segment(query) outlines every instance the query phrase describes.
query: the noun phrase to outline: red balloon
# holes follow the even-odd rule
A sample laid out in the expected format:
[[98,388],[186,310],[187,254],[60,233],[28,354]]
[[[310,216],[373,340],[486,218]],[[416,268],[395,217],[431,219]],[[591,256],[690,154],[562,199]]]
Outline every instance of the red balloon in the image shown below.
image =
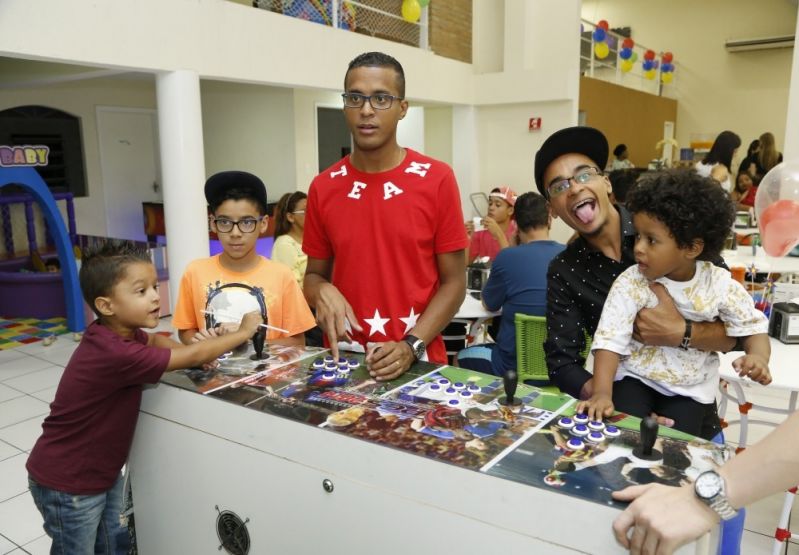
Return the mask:
[[634,43],[633,39],[629,38],[625,38],[622,43],[622,47],[631,49],[633,48],[635,43]]
[[652,50],[647,50],[644,55],[644,59],[647,60],[654,60],[655,56],[655,52]]
[[767,254],[777,257],[786,256],[799,242],[799,201],[787,199],[780,199],[769,206],[760,214],[759,225],[761,238],[763,247]]
[[601,28],[606,31],[609,29],[609,25],[607,21],[603,19],[604,20],[600,20],[596,25],[596,27]]
[[663,53],[662,57],[662,61],[665,63],[670,63],[673,59],[673,55],[672,53],[667,51],[668,52]]

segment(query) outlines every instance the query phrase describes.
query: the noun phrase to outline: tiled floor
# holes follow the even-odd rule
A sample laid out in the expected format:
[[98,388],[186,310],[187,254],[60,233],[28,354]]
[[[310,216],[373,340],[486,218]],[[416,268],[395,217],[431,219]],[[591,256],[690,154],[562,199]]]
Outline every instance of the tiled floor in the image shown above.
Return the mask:
[[[30,450],[41,431],[40,425],[48,411],[64,366],[77,345],[69,335],[63,335],[51,346],[45,347],[41,343],[0,351],[0,554],[45,554],[49,552],[49,539],[44,535],[41,518],[28,492],[24,465]],[[783,501],[783,494],[778,494],[753,505],[748,511],[742,548],[743,555],[771,553],[774,533]],[[760,386],[749,389],[747,393],[756,402],[778,406],[787,406],[787,395]],[[750,426],[750,444],[765,435],[771,428],[763,426]],[[738,439],[738,425],[731,425],[726,432],[730,440]],[[756,418],[775,421],[781,416],[758,412]],[[799,555],[799,545],[790,544],[783,553]],[[165,319],[158,328],[169,329],[169,322]],[[727,411],[737,411],[732,405]]]

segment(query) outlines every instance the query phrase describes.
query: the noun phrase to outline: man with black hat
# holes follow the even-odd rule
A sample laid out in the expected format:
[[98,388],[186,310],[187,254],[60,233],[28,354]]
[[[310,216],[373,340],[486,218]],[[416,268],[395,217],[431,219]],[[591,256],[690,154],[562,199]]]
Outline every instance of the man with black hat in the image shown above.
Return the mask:
[[[630,213],[622,206],[615,206],[610,202],[611,183],[601,170],[608,161],[608,142],[600,131],[590,127],[578,126],[560,130],[549,137],[536,154],[534,171],[537,189],[549,200],[553,215],[560,218],[579,235],[550,263],[547,279],[547,318],[548,336],[545,346],[549,375],[554,384],[574,397],[584,399],[591,395],[591,374],[584,369],[585,359],[579,354],[585,345],[584,330],[593,335],[598,323],[606,297],[613,282],[620,273],[636,262],[633,251],[636,234]],[[656,307],[640,311],[635,323],[636,339],[646,344],[676,346],[686,343],[697,349],[727,351],[734,347],[736,340],[726,337],[722,322],[693,322],[690,327],[677,310],[669,295],[661,285],[652,285],[659,302]],[[718,427],[718,416],[714,412],[706,418],[706,426]]]
[[[187,344],[216,334],[215,328],[218,323],[226,331],[237,326],[242,314],[256,309],[267,317],[271,328],[267,332],[265,339],[287,345],[304,345],[304,332],[314,327],[315,321],[302,292],[289,268],[259,255],[255,248],[259,236],[266,231],[268,224],[266,187],[257,176],[241,171],[224,171],[211,176],[205,184],[205,195],[212,214],[209,218],[210,228],[217,233],[223,252],[215,256],[191,261],[183,275],[173,316],[173,326],[178,329],[180,341]],[[282,328],[286,333],[274,329]]]

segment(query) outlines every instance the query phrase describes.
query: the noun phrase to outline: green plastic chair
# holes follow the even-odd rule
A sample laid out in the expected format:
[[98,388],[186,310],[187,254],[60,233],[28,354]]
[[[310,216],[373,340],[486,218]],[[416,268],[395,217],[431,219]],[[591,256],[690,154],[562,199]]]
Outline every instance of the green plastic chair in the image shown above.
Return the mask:
[[[546,317],[516,313],[515,318],[517,365],[517,370],[520,383],[530,379],[539,382],[549,382],[549,378],[543,344],[547,337]],[[590,352],[591,342],[591,337],[585,332],[585,347],[580,354],[586,359]]]

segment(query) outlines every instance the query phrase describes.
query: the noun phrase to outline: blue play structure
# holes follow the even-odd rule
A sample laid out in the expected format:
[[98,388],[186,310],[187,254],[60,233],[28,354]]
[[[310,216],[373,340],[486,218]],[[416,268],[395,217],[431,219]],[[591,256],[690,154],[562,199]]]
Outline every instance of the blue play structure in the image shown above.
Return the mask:
[[55,244],[60,262],[63,279],[66,310],[67,310],[67,327],[70,331],[79,332],[85,330],[85,323],[82,298],[78,278],[77,268],[68,232],[49,189],[41,177],[33,167],[0,167],[0,188],[9,185],[18,185],[24,187],[38,202]]

